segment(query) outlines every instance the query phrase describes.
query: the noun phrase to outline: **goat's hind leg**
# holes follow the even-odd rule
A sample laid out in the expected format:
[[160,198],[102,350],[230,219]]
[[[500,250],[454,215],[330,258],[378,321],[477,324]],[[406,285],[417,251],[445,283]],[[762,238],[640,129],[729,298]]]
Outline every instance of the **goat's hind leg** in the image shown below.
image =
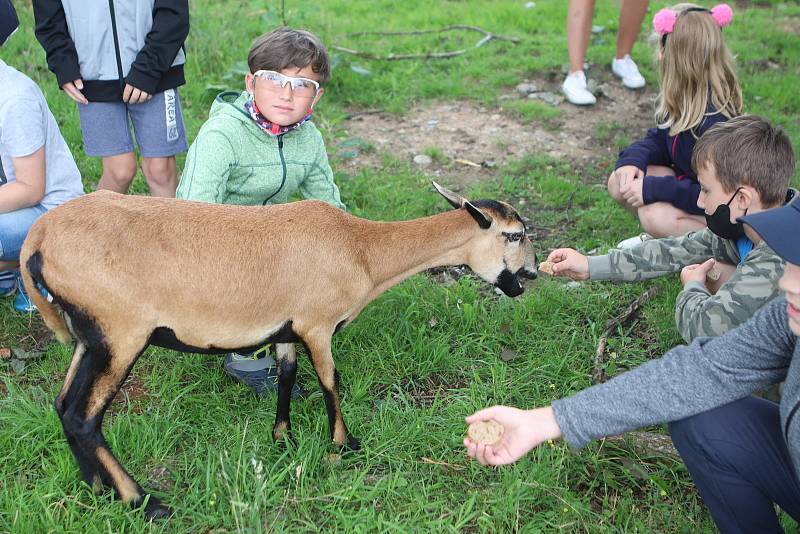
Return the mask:
[[328,417],[332,441],[338,446],[347,448],[351,450],[360,450],[360,444],[358,440],[350,434],[345,425],[341,412],[339,390],[339,375],[334,363],[331,350],[331,340],[330,335],[320,335],[316,337],[309,336],[304,339],[308,350],[323,393]]
[[[144,340],[134,345],[104,340],[93,346],[87,346],[86,352],[76,370],[75,376],[65,398],[73,400],[65,410],[62,419],[66,434],[74,436],[80,462],[80,455],[87,458],[97,466],[103,480],[113,486],[118,497],[124,502],[138,508],[143,504],[147,496],[142,488],[126,471],[114,456],[101,431],[102,423],[105,412],[146,345]],[[151,495],[147,502],[144,512],[148,519],[164,518],[171,514],[170,510]]]
[[[86,353],[86,345],[80,341],[76,341],[74,353],[61,390],[55,401],[54,405],[61,422],[64,433],[71,450],[78,464],[84,479],[92,488],[95,494],[101,493],[105,485],[112,485],[108,473],[102,470],[94,457],[85,454],[78,444],[76,436],[72,432],[69,424],[65,424],[65,414],[68,408],[74,403],[78,390],[81,389],[79,385],[74,387],[76,375]],[[85,373],[81,373],[82,378]]]
[[278,369],[278,395],[276,419],[273,429],[273,439],[277,441],[285,436],[291,438],[290,410],[291,396],[291,392],[295,382],[297,369],[296,354],[294,344],[289,343],[287,344],[280,343],[276,345],[276,361]]

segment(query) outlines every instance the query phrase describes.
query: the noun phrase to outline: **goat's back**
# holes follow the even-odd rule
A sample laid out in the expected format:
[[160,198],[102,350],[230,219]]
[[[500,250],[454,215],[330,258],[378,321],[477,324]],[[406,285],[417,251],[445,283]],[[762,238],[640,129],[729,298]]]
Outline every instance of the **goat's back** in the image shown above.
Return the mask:
[[242,310],[251,310],[254,317],[264,308],[273,309],[282,317],[290,317],[305,305],[302,298],[337,299],[335,292],[349,291],[347,287],[336,287],[336,281],[354,280],[367,275],[358,266],[359,228],[368,223],[321,201],[304,201],[265,207],[249,207],[117,194],[102,190],[76,199],[49,211],[34,224],[25,243],[22,262],[37,251],[41,253],[43,277],[57,296],[99,315],[120,315],[120,302],[131,305],[130,314],[157,322],[159,317],[190,313],[197,317],[234,315],[243,324]]

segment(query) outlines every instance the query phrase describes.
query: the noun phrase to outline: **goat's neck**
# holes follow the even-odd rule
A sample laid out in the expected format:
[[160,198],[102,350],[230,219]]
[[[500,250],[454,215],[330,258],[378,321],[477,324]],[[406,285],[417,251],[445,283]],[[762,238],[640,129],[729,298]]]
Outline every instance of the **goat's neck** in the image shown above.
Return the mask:
[[378,294],[418,272],[432,267],[467,263],[467,252],[466,243],[480,229],[472,217],[463,209],[447,211],[434,216],[409,221],[382,223],[371,229],[371,245],[365,252],[365,259]]

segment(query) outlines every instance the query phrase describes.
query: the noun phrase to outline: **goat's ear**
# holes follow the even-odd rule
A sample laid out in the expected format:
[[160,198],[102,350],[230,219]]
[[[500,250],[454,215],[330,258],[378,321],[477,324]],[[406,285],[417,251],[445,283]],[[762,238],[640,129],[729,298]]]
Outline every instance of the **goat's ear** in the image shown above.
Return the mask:
[[466,199],[459,195],[441,186],[433,180],[432,184],[435,188],[453,207],[457,209],[462,207],[467,201]]
[[491,217],[482,211],[470,202],[464,199],[464,206],[472,217],[474,218],[479,225],[481,229],[488,229],[491,225],[493,221]]

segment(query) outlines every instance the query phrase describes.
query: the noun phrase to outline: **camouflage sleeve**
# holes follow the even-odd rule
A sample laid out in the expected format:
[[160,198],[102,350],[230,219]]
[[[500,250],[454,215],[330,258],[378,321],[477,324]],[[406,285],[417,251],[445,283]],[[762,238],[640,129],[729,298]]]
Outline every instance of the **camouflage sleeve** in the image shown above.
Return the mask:
[[676,325],[683,339],[688,343],[697,337],[721,335],[744,323],[754,315],[756,311],[779,294],[778,281],[783,271],[783,262],[769,249],[765,247],[750,253],[744,263],[738,267],[727,282],[721,286],[715,295],[711,295],[704,284],[690,281],[676,299]]
[[725,259],[718,256],[724,255],[724,247],[716,237],[707,229],[696,232],[691,232],[683,236],[647,240],[633,248],[625,250],[614,249],[604,256],[589,257],[589,277],[594,280],[639,281],[653,278],[679,271],[687,265],[704,262],[710,258]]

